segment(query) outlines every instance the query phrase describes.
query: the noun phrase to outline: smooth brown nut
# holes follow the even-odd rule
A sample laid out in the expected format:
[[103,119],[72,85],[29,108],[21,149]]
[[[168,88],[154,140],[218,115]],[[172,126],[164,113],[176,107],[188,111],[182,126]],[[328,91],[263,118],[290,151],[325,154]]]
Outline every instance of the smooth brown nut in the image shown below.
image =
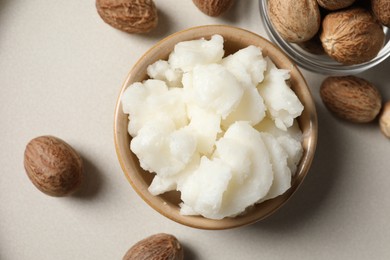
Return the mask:
[[183,260],[184,256],[184,252],[183,248],[177,239],[173,235],[161,233],[153,235],[142,240],[133,245],[127,252],[123,258],[123,260]]
[[388,0],[371,0],[371,8],[374,14],[379,21],[384,25],[388,27],[390,27],[390,1]]
[[108,24],[115,28],[128,33],[145,33],[150,31],[157,26],[158,20],[157,8],[152,0],[96,0],[96,6],[98,13],[103,20]]
[[273,26],[283,39],[287,41],[296,43],[308,41],[310,39],[319,31],[321,20],[319,8],[316,0],[268,0],[268,8],[269,16]]
[[359,64],[366,62],[374,58],[379,52],[383,46],[385,37],[382,27],[373,16],[371,13],[361,8],[353,8],[351,9],[333,12],[325,16],[322,26],[322,31],[320,38],[325,51],[328,55],[340,63],[348,65]]
[[365,123],[374,120],[380,111],[381,107],[381,96],[376,87],[366,80],[355,76],[335,76],[326,78],[323,82],[320,89],[320,95],[325,106],[338,117],[352,122],[361,123]]
[[322,7],[328,10],[336,10],[340,9],[345,8],[351,5],[356,1],[354,0],[317,0],[318,4]]
[[216,17],[227,11],[233,5],[234,1],[235,0],[193,0],[193,2],[197,8],[205,14],[209,16]]
[[31,140],[26,146],[24,154],[24,167],[29,178],[36,187],[45,194],[58,197],[68,195],[77,190],[81,183],[83,178],[83,168],[82,159],[74,149],[64,141],[54,136],[41,136]]
[[384,104],[383,109],[379,119],[379,123],[381,131],[386,137],[390,138],[390,101],[389,101]]

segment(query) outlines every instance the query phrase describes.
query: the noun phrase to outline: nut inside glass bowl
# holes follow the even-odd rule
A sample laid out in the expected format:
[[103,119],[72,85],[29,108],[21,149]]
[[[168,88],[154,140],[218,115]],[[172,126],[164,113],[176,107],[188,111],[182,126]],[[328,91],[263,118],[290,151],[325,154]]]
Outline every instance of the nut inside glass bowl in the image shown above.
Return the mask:
[[259,0],[260,15],[268,35],[273,42],[282,49],[292,59],[296,62],[298,66],[310,71],[323,74],[339,75],[346,74],[356,74],[364,71],[377,65],[390,56],[390,29],[384,26],[385,40],[384,46],[375,58],[365,63],[353,65],[344,65],[334,60],[325,54],[318,55],[309,52],[296,44],[285,41],[274,28],[269,18],[267,4],[269,0]]
[[[256,34],[239,28],[222,25],[209,25],[192,28],[178,32],[162,40],[155,45],[141,57],[131,70],[122,87],[116,106],[114,122],[114,136],[116,150],[120,164],[126,177],[133,188],[143,200],[158,212],[171,220],[187,226],[204,229],[219,230],[248,225],[265,218],[270,215],[282,206],[300,186],[308,172],[315,153],[317,138],[317,115],[315,105],[309,89],[305,80],[295,64],[278,48],[268,40]],[[290,80],[291,88],[297,95],[304,107],[302,114],[298,117],[297,121],[302,132],[302,140],[303,154],[291,183],[291,187],[282,195],[255,205],[248,209],[244,214],[233,217],[227,217],[220,220],[205,218],[201,216],[191,216],[181,215],[179,205],[181,201],[179,191],[168,192],[158,196],[154,196],[147,190],[155,174],[143,170],[138,159],[130,149],[130,143],[132,139],[128,132],[129,116],[122,111],[121,97],[127,87],[133,83],[147,79],[146,69],[149,65],[160,59],[166,60],[178,42],[203,38],[208,39],[216,34],[221,35],[224,39],[224,47],[226,56],[250,45],[254,45],[260,47],[264,56],[269,57],[278,68],[290,70]]]

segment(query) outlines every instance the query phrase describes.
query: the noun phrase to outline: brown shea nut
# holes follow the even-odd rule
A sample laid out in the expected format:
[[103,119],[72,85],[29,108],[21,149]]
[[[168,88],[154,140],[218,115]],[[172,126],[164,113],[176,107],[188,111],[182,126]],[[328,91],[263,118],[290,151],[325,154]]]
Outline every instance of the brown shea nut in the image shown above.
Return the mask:
[[361,123],[365,123],[374,120],[380,111],[381,107],[381,96],[376,87],[366,80],[355,76],[336,76],[332,77],[329,77],[324,80],[320,88],[320,95],[322,100],[326,107],[338,117],[352,122]]
[[371,8],[376,18],[384,25],[388,27],[390,27],[390,1],[388,0],[371,0]]
[[216,17],[221,15],[223,13],[230,9],[234,2],[234,0],[193,0],[193,2],[197,8],[205,14],[212,17]]
[[64,141],[54,136],[41,136],[31,140],[26,146],[24,154],[24,167],[29,178],[38,189],[47,195],[59,197],[68,195],[77,190],[81,183],[83,178],[83,168],[82,159],[74,149]]
[[98,13],[103,20],[108,24],[115,28],[128,33],[145,33],[150,31],[157,26],[158,20],[157,8],[152,0],[96,0],[96,6]]
[[328,10],[336,10],[340,9],[345,8],[351,5],[356,1],[354,0],[317,0],[318,4],[322,7]]
[[123,260],[183,260],[184,256],[184,252],[183,248],[177,239],[173,235],[161,233],[153,235],[142,240],[133,245],[127,252],[123,258]]
[[320,38],[325,51],[330,57],[343,64],[350,65],[364,63],[374,58],[379,52],[383,46],[385,37],[382,27],[368,10],[360,8],[349,9],[333,12],[325,16],[322,25],[322,31]]
[[268,0],[268,8],[269,16],[273,26],[283,39],[289,42],[296,43],[307,41],[317,34],[319,30],[321,22],[319,7],[316,0]]
[[379,123],[381,131],[386,137],[390,138],[390,101],[388,101],[384,104],[382,112],[379,119]]

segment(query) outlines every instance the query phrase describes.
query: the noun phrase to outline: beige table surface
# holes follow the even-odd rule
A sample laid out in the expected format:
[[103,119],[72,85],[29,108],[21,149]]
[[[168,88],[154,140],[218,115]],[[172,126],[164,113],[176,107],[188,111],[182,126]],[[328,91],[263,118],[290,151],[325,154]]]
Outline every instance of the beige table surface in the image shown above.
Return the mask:
[[[137,59],[158,40],[181,29],[204,24],[229,24],[242,27],[267,37],[258,13],[258,1],[252,0],[237,1],[233,9],[221,18],[210,18],[198,11],[190,0],[154,0],[159,8],[160,22],[158,28],[149,35],[129,35],[116,30],[103,23],[96,11],[94,1],[0,0],[0,186],[0,260],[34,259],[47,260],[121,259],[128,248],[137,241],[154,233],[165,232],[176,235],[185,246],[187,259],[390,259],[390,147],[389,140],[382,136],[376,124],[356,125],[343,122],[330,115],[319,98],[319,87],[324,76],[303,71],[314,95],[318,109],[320,129],[317,152],[310,172],[301,188],[285,206],[266,220],[246,227],[222,231],[206,231],[185,227],[161,216],[141,200],[129,185],[118,163],[113,142],[113,120],[115,103],[122,84],[128,72]],[[80,152],[84,160],[87,178],[80,191],[73,196],[64,198],[54,198],[41,194],[28,180],[23,167],[23,154],[25,146],[30,139],[45,134],[55,135],[65,140]],[[379,66],[359,75],[370,80],[379,87],[385,101],[390,98],[390,58]]]

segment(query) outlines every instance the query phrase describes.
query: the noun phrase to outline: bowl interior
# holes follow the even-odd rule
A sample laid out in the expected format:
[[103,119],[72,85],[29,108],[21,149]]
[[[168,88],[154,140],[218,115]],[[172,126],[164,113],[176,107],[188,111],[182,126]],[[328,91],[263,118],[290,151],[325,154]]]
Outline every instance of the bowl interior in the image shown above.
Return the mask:
[[351,65],[344,65],[334,60],[325,54],[319,55],[311,53],[300,47],[299,45],[285,41],[273,27],[268,14],[267,0],[259,0],[260,15],[268,35],[274,43],[284,50],[285,53],[301,67],[310,71],[325,74],[337,75],[356,74],[371,68],[380,63],[390,56],[390,28],[384,27],[385,40],[384,45],[376,57],[369,61],[361,64]]
[[[265,218],[285,203],[298,187],[308,172],[314,155],[317,137],[317,117],[314,103],[310,92],[303,77],[294,64],[283,54],[281,50],[265,39],[248,31],[234,27],[219,25],[196,27],[173,34],[158,43],[142,56],[132,69],[122,87],[116,106],[114,128],[115,146],[121,166],[129,182],[136,191],[150,206],[163,215],[179,223],[192,227],[206,229],[226,229],[249,224]],[[241,216],[219,220],[206,219],[200,216],[183,216],[179,214],[180,192],[171,192],[158,196],[151,195],[147,190],[152,180],[154,175],[141,169],[137,158],[130,150],[130,137],[127,130],[129,120],[127,115],[123,113],[120,101],[121,95],[130,84],[147,79],[146,70],[147,66],[160,59],[167,59],[175,44],[182,41],[204,38],[208,39],[215,34],[221,34],[225,40],[224,48],[227,55],[252,44],[261,48],[264,56],[270,57],[277,67],[291,70],[291,87],[304,105],[304,111],[297,121],[303,133],[303,143],[304,153],[292,183],[292,187],[283,195],[254,206]]]

